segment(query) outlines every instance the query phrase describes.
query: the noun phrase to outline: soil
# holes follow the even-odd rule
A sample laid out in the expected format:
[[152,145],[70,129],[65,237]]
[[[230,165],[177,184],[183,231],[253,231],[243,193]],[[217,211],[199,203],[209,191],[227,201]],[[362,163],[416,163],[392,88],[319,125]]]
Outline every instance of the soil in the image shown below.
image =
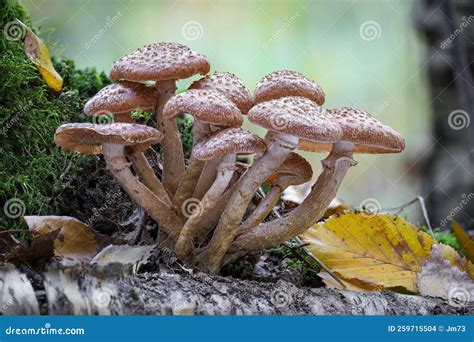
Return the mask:
[[109,235],[126,230],[128,227],[123,227],[119,224],[126,220],[132,213],[136,206],[133,202],[114,180],[110,173],[106,169],[105,163],[102,157],[94,156],[84,163],[83,169],[78,173],[65,175],[70,182],[70,186],[61,196],[61,203],[58,204],[57,213],[59,215],[74,217],[87,224],[101,233]]

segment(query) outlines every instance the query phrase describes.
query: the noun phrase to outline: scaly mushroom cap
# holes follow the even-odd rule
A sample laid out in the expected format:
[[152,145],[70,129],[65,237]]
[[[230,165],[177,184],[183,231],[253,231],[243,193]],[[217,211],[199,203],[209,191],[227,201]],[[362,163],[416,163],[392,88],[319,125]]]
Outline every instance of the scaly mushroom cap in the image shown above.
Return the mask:
[[100,90],[96,95],[87,101],[84,107],[84,113],[88,115],[94,115],[103,112],[120,113],[129,112],[138,109],[146,111],[153,109],[156,101],[153,88],[140,83],[124,81],[109,85]]
[[271,184],[278,183],[279,180],[284,178],[286,180],[288,185],[299,185],[307,182],[311,180],[313,173],[311,165],[301,156],[296,153],[291,152],[287,158],[284,162],[272,176],[268,178],[266,182]]
[[[382,153],[399,153],[405,149],[405,140],[398,132],[374,118],[368,113],[364,111],[347,107],[327,110],[328,115],[340,126],[343,132],[341,140],[351,142],[355,144],[354,149],[355,153],[377,154]],[[328,152],[332,149],[332,144],[317,144],[313,142],[301,140],[298,148],[302,150],[317,152]]]
[[253,105],[252,96],[240,79],[233,74],[228,72],[216,72],[212,75],[206,76],[192,83],[189,89],[214,89],[220,91],[239,108],[242,113],[246,114]]
[[313,81],[309,79],[302,74],[294,71],[283,70],[281,71],[276,71],[266,76],[258,83],[254,92],[254,99],[255,103],[259,103],[283,97],[294,96],[299,96],[307,98],[321,105],[325,102],[325,95],[322,89]]
[[207,58],[203,55],[193,51],[186,46],[174,43],[165,43],[161,42],[148,45],[128,55],[123,57],[113,64],[110,74],[110,78],[114,80],[127,80],[136,82],[145,81],[159,81],[184,79],[197,74],[205,75],[209,72],[210,66]]
[[340,127],[335,123],[331,121],[325,110],[312,101],[305,97],[285,97],[260,103],[250,109],[248,116],[249,121],[274,132],[284,133],[301,138],[317,142],[334,142],[339,141],[342,134]]
[[195,145],[193,149],[193,153],[194,157],[200,160],[209,160],[225,156],[231,154],[256,154],[260,156],[265,152],[267,146],[263,139],[248,131],[233,127],[220,131],[209,138]]
[[241,126],[243,122],[241,114],[239,110],[234,103],[233,103],[219,91],[215,90],[193,89],[177,95],[171,98],[166,104],[163,110],[164,118],[171,119],[183,113],[187,113],[191,115],[197,120],[210,124],[227,127],[232,126]]
[[128,146],[130,151],[138,152],[148,149],[150,145],[158,144],[162,140],[163,136],[161,132],[151,127],[143,125],[123,123],[104,124],[100,125],[88,123],[71,123],[60,126],[56,131],[54,139],[56,144],[67,151],[74,152],[79,152],[83,154],[98,154],[102,153],[102,144],[116,144]]

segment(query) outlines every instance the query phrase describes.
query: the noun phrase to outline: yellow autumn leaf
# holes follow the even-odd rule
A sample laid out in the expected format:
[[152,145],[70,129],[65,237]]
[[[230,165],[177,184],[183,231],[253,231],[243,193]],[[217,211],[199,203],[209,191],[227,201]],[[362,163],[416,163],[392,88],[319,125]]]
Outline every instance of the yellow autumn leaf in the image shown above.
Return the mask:
[[474,262],[474,241],[461,226],[458,222],[454,221],[453,220],[451,225],[453,232],[455,235],[461,246],[464,250],[465,252],[466,258],[472,262]]
[[48,49],[41,39],[34,34],[34,32],[23,23],[17,19],[17,21],[24,29],[26,33],[25,36],[24,47],[25,53],[33,62],[39,71],[48,86],[55,91],[58,92],[62,91],[63,81],[62,77],[58,74],[53,65],[51,59]]
[[[378,215],[362,213],[346,212],[314,226],[300,236],[303,241],[310,244],[306,247],[314,254],[342,280],[349,289],[358,290],[392,289],[397,291],[417,293],[417,274],[421,271],[429,256],[433,245],[436,241],[413,225],[394,215]],[[458,255],[446,249],[447,259],[462,271],[468,271],[472,278],[474,274],[470,272],[472,265]],[[330,286],[331,280],[323,275],[326,284]]]

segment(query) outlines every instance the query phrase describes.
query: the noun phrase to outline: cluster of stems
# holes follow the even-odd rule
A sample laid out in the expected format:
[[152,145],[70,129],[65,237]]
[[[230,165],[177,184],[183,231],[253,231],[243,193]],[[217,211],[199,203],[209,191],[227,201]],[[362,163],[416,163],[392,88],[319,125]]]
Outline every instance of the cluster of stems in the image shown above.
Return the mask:
[[[237,155],[233,154],[205,161],[196,159],[192,153],[191,158],[186,164],[179,132],[175,118],[168,118],[163,115],[165,104],[175,95],[176,85],[174,80],[155,82],[156,103],[154,107],[156,126],[164,135],[161,145],[163,168],[159,178],[142,152],[127,151],[120,145],[103,144],[103,152],[108,168],[116,180],[135,202],[158,223],[162,231],[159,236],[166,236],[166,247],[171,247],[182,260],[207,272],[216,273],[226,264],[243,255],[281,244],[298,235],[319,220],[335,195],[349,167],[355,163],[352,157],[354,147],[353,143],[341,141],[333,144],[332,150],[323,162],[323,170],[308,197],[296,208],[286,216],[264,223],[266,217],[278,200],[284,188],[275,187],[252,213],[249,206],[257,191],[271,175],[275,173],[292,151],[298,147],[299,137],[280,131],[268,131],[265,139],[267,150],[241,173],[237,171]],[[195,120],[193,131],[193,146],[206,139],[221,128]]]

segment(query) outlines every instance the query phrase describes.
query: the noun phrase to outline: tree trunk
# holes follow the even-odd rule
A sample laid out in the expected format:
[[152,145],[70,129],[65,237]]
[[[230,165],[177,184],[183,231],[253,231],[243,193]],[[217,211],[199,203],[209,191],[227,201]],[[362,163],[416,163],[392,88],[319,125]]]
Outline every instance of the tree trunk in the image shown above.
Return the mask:
[[[44,277],[44,289],[34,291],[38,300],[35,300],[30,286],[22,286],[28,290],[14,295],[22,304],[12,311],[13,305],[1,302],[2,314],[29,314],[38,312],[38,301],[43,314],[58,315],[162,315],[166,314],[221,315],[418,315],[443,314],[447,315],[474,314],[474,308],[463,308],[450,306],[442,299],[397,294],[388,292],[369,292],[363,293],[331,290],[326,288],[300,288],[282,280],[275,283],[240,280],[198,273],[187,270],[176,271],[166,267],[157,273],[145,273],[133,276],[114,269],[108,265],[106,271],[88,268],[56,269],[48,271]],[[3,272],[0,281],[4,281],[8,273]],[[2,300],[8,289],[4,286]],[[31,298],[21,301],[20,297]],[[122,274],[119,276],[111,276],[111,274]],[[7,288],[19,288],[14,285]]]
[[430,96],[432,100],[432,139],[421,162],[411,169],[418,171],[414,176],[421,180],[422,194],[425,198],[429,214],[434,226],[445,228],[450,228],[450,219],[455,219],[468,227],[474,226],[474,161],[474,118],[473,101],[474,97],[472,80],[474,53],[474,1],[464,0],[423,0],[416,16],[416,26],[424,35],[427,41],[426,58]]

